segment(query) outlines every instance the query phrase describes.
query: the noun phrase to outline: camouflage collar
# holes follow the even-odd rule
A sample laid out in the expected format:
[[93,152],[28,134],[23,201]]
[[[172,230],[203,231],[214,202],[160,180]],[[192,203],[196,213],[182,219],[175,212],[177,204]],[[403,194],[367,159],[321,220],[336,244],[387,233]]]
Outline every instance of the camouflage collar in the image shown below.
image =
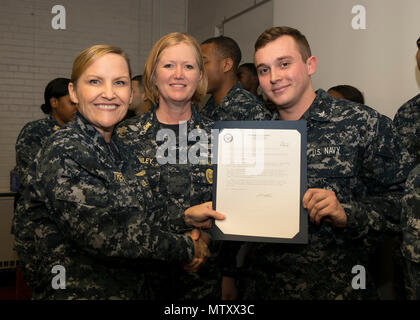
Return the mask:
[[[156,111],[159,105],[155,105],[152,110],[148,112],[148,116],[146,117],[142,123],[143,127],[142,126],[143,133],[152,133],[155,137],[157,133],[157,132],[160,128],[160,125],[156,115]],[[193,103],[191,106],[191,117],[187,122],[187,129],[189,133],[192,130],[197,128],[197,123],[201,123],[199,121],[200,116],[195,105]]]
[[220,104],[219,107],[221,107],[225,106],[227,101],[231,100],[231,99],[236,93],[238,91],[242,89],[242,87],[239,81],[229,90],[229,91]]
[[81,130],[83,134],[88,136],[94,140],[96,142],[103,141],[103,143],[106,143],[105,140],[101,134],[97,131],[95,127],[78,112],[77,111],[73,118],[72,125],[74,127],[77,129]]
[[242,89],[242,87],[239,81],[229,90],[227,94],[220,103],[219,105],[215,106],[214,99],[213,95],[210,97],[203,109],[206,113],[206,116],[213,118],[214,115],[217,111],[217,109],[221,109],[226,108],[228,100],[229,101],[230,101],[237,91]]
[[56,131],[61,127],[57,120],[50,114],[48,116],[48,121],[51,125],[51,126],[53,129],[53,131]]
[[[327,122],[331,120],[331,106],[333,102],[331,96],[322,89],[318,89],[316,92],[316,96],[310,107],[307,109],[300,119],[301,120],[306,120],[313,119],[317,121]],[[281,120],[278,111],[274,109],[272,120]]]
[[333,103],[333,98],[326,92],[322,89],[319,89],[315,92],[316,96],[310,107],[306,111],[301,118],[301,120],[307,120],[312,119],[317,121],[326,122],[332,121],[331,120],[332,115],[331,110]]

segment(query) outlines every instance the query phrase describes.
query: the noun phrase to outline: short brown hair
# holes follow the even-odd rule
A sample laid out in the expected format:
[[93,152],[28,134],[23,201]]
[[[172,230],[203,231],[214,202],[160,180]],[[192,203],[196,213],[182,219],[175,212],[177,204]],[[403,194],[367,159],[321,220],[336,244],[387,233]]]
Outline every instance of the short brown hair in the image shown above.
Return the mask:
[[131,77],[131,71],[130,62],[128,57],[126,53],[120,48],[115,46],[107,45],[94,45],[84,50],[78,55],[74,61],[72,71],[71,77],[70,79],[73,84],[76,84],[76,82],[80,77],[85,70],[98,58],[106,54],[111,53],[117,54],[121,56],[126,60],[128,66],[129,74],[130,79]]
[[154,82],[156,66],[163,51],[167,48],[182,43],[184,43],[192,47],[195,54],[197,64],[202,77],[192,98],[192,101],[198,103],[207,91],[207,78],[199,44],[192,36],[183,33],[173,32],[162,37],[155,43],[150,52],[146,62],[143,74],[143,83],[145,91],[145,98],[155,104],[159,103],[159,92]]
[[265,46],[269,43],[285,35],[290,36],[294,39],[297,45],[303,61],[306,62],[307,59],[312,56],[310,47],[308,42],[305,36],[298,30],[290,27],[284,26],[278,27],[272,27],[264,31],[258,38],[255,44],[255,51]]

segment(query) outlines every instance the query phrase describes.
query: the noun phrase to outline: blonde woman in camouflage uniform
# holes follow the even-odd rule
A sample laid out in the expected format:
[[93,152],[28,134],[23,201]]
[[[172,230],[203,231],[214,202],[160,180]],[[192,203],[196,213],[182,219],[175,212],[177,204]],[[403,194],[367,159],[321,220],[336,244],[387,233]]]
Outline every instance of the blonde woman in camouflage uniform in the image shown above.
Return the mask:
[[[34,299],[149,299],[150,295],[144,275],[154,260],[163,260],[175,263],[185,262],[185,268],[195,270],[207,259],[208,251],[206,243],[200,238],[197,230],[182,234],[172,233],[161,227],[165,222],[162,218],[145,176],[124,159],[124,154],[130,154],[131,150],[119,148],[114,141],[114,127],[126,114],[131,98],[131,73],[128,58],[120,48],[106,45],[96,45],[81,52],[74,62],[69,91],[72,101],[78,104],[78,112],[70,125],[59,131],[48,140],[36,159],[30,186],[25,191],[25,202],[18,214],[20,218],[15,226],[17,236],[30,223],[35,230],[35,245],[40,258],[32,263],[36,264],[35,276],[37,281],[32,288]],[[182,225],[185,221],[202,226],[208,216],[190,207],[187,216],[179,215],[178,223]],[[54,286],[52,270],[57,267],[65,269],[65,283],[60,282],[61,286]]]
[[[178,226],[179,213],[191,206],[199,205],[211,207],[212,183],[212,173],[209,148],[210,134],[213,122],[198,113],[196,104],[206,92],[207,79],[199,46],[195,39],[189,35],[178,33],[170,33],[157,41],[151,50],[145,66],[143,77],[146,97],[155,107],[145,114],[122,123],[117,130],[123,144],[130,147],[134,152],[132,160],[145,168],[145,174],[149,175],[152,191],[160,195],[168,221],[168,227],[175,232],[182,233],[186,231],[183,226]],[[155,299],[219,299],[221,275],[213,255],[197,273],[186,273],[180,266],[160,264],[156,266],[156,272],[150,275],[154,281]]]

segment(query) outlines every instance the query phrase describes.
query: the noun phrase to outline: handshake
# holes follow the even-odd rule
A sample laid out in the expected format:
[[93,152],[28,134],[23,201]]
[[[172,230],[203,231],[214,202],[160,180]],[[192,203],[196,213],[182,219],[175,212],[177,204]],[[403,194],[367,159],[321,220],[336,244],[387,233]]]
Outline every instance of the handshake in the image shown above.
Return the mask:
[[210,236],[205,232],[201,231],[201,228],[210,228],[212,224],[212,219],[221,220],[225,219],[224,215],[213,210],[211,201],[188,208],[184,213],[184,219],[187,224],[196,227],[195,229],[186,233],[186,235],[190,236],[194,244],[194,258],[189,262],[181,264],[186,272],[197,272],[210,256],[211,254],[208,247],[210,243]]

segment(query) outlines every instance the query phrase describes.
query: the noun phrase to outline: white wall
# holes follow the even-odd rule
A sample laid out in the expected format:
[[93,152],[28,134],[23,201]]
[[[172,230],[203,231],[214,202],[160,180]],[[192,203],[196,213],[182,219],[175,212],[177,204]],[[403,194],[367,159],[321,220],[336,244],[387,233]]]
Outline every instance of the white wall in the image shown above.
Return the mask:
[[[416,41],[420,35],[420,1],[416,0],[319,0],[315,1],[307,0],[274,0],[274,16],[273,21],[275,26],[285,25],[297,28],[305,34],[311,46],[312,52],[318,59],[318,69],[313,78],[314,89],[320,88],[327,89],[332,86],[340,84],[350,84],[358,88],[364,93],[367,105],[392,118],[399,107],[410,98],[419,93],[420,89],[420,76],[416,66],[415,55],[417,50]],[[366,8],[366,30],[353,30],[351,22],[355,14],[352,14],[352,7],[359,4]]]
[[[195,37],[199,43],[204,41],[209,38],[216,36],[216,27],[222,24],[224,20],[234,16],[262,1],[250,0],[215,0],[211,1],[205,0],[189,0],[188,7],[188,33]],[[254,44],[259,34],[269,27],[273,25],[273,1],[270,1],[236,18],[229,21],[223,25],[224,29],[223,34],[233,38],[238,44],[241,49],[242,57],[241,63],[249,62],[253,62]],[[207,94],[198,105],[203,106],[209,97]]]
[[[15,152],[14,148],[17,136],[25,123],[44,117],[39,107],[43,102],[43,93],[47,83],[55,77],[70,77],[72,63],[77,54],[86,47],[100,43],[114,44],[121,47],[129,54],[134,74],[142,73],[144,63],[152,45],[161,35],[173,31],[185,32],[187,28],[186,12],[189,0],[126,0],[114,1],[92,0],[2,0],[0,12],[0,112],[0,192],[9,192],[9,172],[15,165]],[[54,30],[50,24],[55,15],[50,12],[55,4],[62,4],[66,10],[66,30]]]
[[223,34],[235,40],[238,44],[242,53],[242,59],[241,63],[253,63],[254,51],[254,46],[255,42],[261,33],[266,29],[273,26],[273,2],[269,1],[242,14],[225,23],[223,27]]
[[[236,14],[254,5],[255,3],[261,1],[249,0],[190,0],[188,6],[188,32],[196,38],[200,43],[211,37],[215,37],[215,27],[223,22],[223,20]],[[272,13],[268,18],[272,22]]]
[[[14,146],[18,133],[26,122],[44,117],[39,108],[43,101],[43,90],[50,79],[62,76],[69,77],[73,60],[77,53],[88,46],[98,43],[110,43],[120,46],[129,53],[134,74],[141,73],[145,59],[152,45],[160,36],[173,31],[189,32],[200,42],[215,35],[215,27],[224,20],[261,1],[246,0],[123,0],[116,2],[97,0],[18,0],[2,0],[0,14],[0,135],[0,192],[7,192],[9,188],[9,172],[15,165]],[[420,75],[415,65],[416,40],[419,36],[420,26],[420,1],[416,0],[272,0],[272,4],[268,4],[226,24],[225,34],[237,38],[243,52],[244,60],[251,56],[247,46],[252,46],[256,39],[248,30],[252,29],[256,34],[260,25],[261,32],[269,25],[290,25],[298,28],[306,35],[319,62],[318,69],[313,78],[314,87],[327,89],[331,86],[344,83],[354,85],[363,91],[368,105],[391,117],[402,103],[420,91]],[[353,16],[350,9],[357,4],[365,6],[367,13],[367,30],[352,30],[351,23]],[[64,6],[67,12],[66,30],[53,30],[51,26],[53,15],[50,8],[59,3]],[[250,33],[249,39],[241,36]]]

